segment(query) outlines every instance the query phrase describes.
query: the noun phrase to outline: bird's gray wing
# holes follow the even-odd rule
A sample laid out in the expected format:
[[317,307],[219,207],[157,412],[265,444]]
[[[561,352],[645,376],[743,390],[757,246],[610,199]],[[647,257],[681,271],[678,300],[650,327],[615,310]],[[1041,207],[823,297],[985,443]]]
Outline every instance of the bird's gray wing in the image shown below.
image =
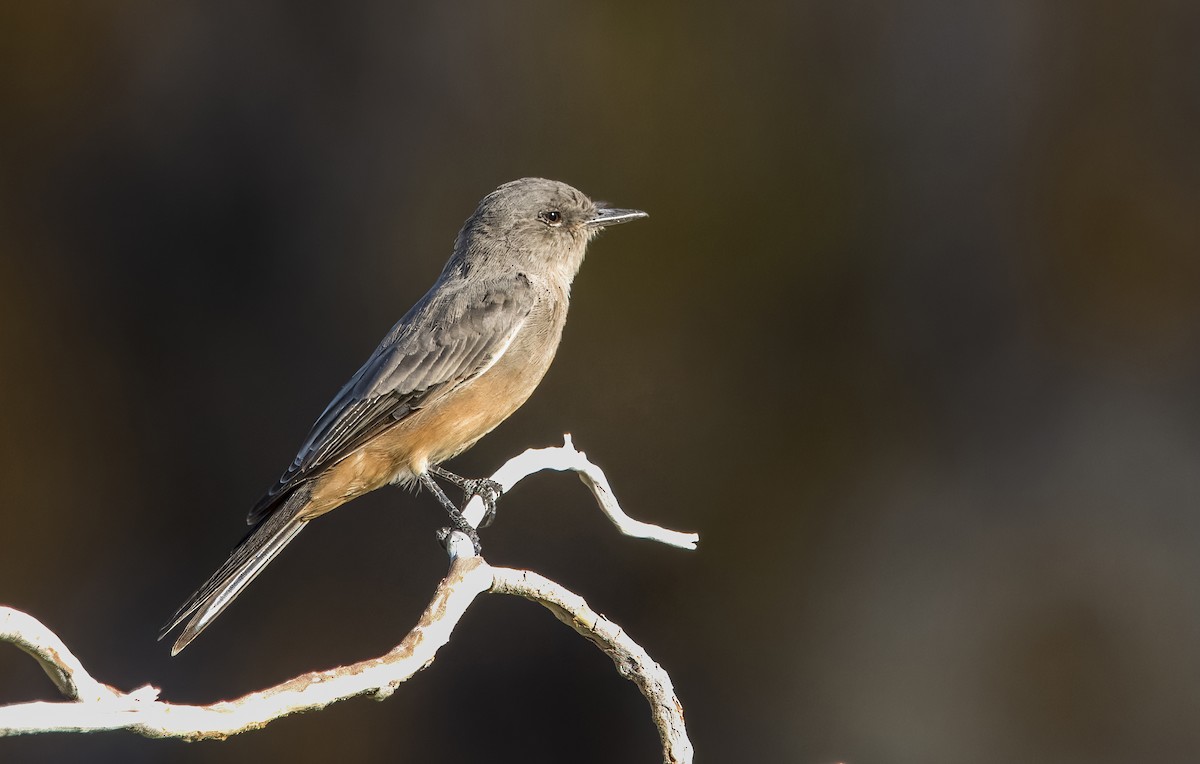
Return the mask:
[[250,525],[258,522],[298,485],[317,476],[374,437],[405,419],[424,405],[482,373],[502,355],[527,318],[536,298],[531,282],[523,275],[517,274],[503,282],[450,295],[428,296],[399,323],[348,383],[341,390],[314,425],[291,465],[248,515]]

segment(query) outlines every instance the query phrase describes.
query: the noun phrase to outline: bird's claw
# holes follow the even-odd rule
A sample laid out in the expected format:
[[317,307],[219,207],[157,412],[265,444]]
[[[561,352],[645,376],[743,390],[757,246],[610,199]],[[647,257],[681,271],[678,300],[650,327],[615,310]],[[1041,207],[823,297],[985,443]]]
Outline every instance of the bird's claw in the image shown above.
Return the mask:
[[479,496],[485,504],[485,512],[478,527],[483,528],[489,527],[494,522],[497,512],[497,501],[504,491],[503,486],[495,481],[487,478],[466,480],[463,486],[465,497],[465,502],[469,502],[474,496]]
[[444,527],[439,529],[436,533],[436,537],[439,543],[449,551],[449,545],[451,534],[458,531],[467,536],[472,543],[475,555],[480,555],[482,550],[480,539],[476,530],[468,525],[464,524],[464,527]]

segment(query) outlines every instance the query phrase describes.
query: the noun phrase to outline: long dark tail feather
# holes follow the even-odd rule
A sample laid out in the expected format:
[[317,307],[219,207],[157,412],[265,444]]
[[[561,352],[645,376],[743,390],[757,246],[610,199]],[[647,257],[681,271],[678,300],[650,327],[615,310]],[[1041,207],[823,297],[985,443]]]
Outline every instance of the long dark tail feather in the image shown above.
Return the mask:
[[307,505],[310,491],[308,485],[302,485],[252,530],[232,552],[227,560],[187,601],[175,614],[159,635],[159,641],[185,620],[190,618],[173,647],[172,655],[178,654],[226,609],[238,595],[303,528],[308,521],[299,517],[299,513]]

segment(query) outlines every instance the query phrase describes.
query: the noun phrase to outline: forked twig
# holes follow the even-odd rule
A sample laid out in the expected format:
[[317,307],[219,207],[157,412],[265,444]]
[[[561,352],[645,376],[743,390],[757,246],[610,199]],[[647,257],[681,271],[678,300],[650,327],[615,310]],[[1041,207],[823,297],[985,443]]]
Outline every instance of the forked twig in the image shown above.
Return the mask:
[[[667,673],[618,626],[590,608],[582,598],[550,580],[529,571],[493,567],[475,553],[471,542],[461,533],[453,533],[446,544],[452,563],[414,629],[394,648],[382,656],[323,671],[306,673],[264,690],[204,706],[173,704],[158,700],[159,690],[148,685],[125,693],[96,681],[54,633],[28,614],[0,605],[0,642],[10,642],[37,660],[67,700],[0,705],[0,736],[58,732],[83,732],[124,729],[153,738],[218,739],[255,729],[283,716],[315,710],[355,696],[368,695],[382,701],[404,682],[431,663],[475,598],[483,592],[516,595],[541,604],[611,657],[620,673],[635,683],[651,705],[653,719],[662,740],[665,763],[684,764],[692,761],[692,748],[686,733],[682,708]],[[568,435],[562,448],[532,449],[510,460],[491,478],[507,490],[525,477],[545,469],[576,471],[595,495],[603,511],[624,534],[694,549],[699,537],[632,520],[621,510],[602,471],[574,448]],[[484,502],[476,496],[463,514],[476,525],[484,514]]]

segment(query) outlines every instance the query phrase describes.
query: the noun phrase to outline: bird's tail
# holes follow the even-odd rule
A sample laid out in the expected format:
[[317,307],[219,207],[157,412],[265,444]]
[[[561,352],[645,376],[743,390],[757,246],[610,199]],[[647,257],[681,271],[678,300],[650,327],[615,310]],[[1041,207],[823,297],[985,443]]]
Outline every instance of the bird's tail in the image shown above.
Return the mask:
[[197,590],[177,612],[159,635],[160,640],[186,619],[190,618],[170,652],[177,655],[227,608],[238,595],[262,570],[306,525],[307,520],[300,516],[301,510],[307,505],[310,491],[309,486],[303,484],[254,528],[232,552],[226,562]]

